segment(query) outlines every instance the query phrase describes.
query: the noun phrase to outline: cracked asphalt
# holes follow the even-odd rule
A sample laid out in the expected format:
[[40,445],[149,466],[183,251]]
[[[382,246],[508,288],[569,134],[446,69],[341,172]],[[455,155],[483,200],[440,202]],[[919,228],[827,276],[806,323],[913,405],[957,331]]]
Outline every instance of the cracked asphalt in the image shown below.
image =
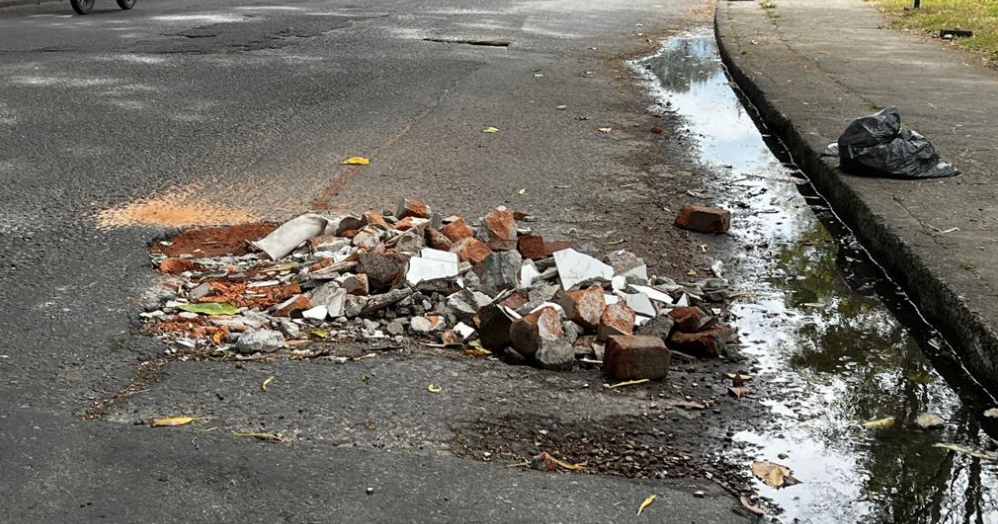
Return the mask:
[[[688,377],[663,386],[618,393],[599,392],[601,377],[591,370],[560,375],[427,351],[391,354],[360,362],[165,363],[155,380],[133,380],[142,362],[160,359],[164,347],[137,333],[132,317],[154,278],[145,250],[148,241],[174,227],[290,217],[305,210],[390,208],[403,196],[419,198],[446,212],[477,216],[500,203],[534,214],[540,231],[598,253],[616,245],[639,252],[658,274],[679,276],[708,264],[693,241],[675,232],[668,212],[703,173],[687,152],[676,120],[655,118],[624,59],[652,52],[659,37],[703,21],[706,4],[670,1],[374,1],[199,2],[188,0],[140,1],[132,12],[100,0],[91,15],[76,17],[65,2],[0,9],[0,413],[0,522],[632,522],[638,505],[652,492],[659,497],[639,518],[656,522],[730,523],[751,521],[734,496],[709,480],[530,472],[453,449],[456,429],[514,414],[579,424],[600,424],[601,418],[642,417],[659,426],[704,426],[701,416],[667,406],[660,391],[711,396],[698,376],[716,369],[690,369]],[[206,416],[208,421],[184,428],[154,429],[142,424],[151,417],[184,413]],[[285,444],[233,438],[232,431],[276,431],[289,438]],[[340,166],[340,160],[354,154],[375,159],[363,169]],[[705,448],[724,439],[721,429],[704,432]],[[430,380],[446,388],[439,397],[425,393]],[[278,377],[265,394],[258,385],[269,375]],[[488,125],[501,129],[494,136],[480,133]]]

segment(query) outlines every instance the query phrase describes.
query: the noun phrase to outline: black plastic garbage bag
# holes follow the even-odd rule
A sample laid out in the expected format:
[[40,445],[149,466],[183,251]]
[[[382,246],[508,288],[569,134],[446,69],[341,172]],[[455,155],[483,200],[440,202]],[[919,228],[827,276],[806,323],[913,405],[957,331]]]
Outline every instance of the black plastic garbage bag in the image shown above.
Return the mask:
[[890,107],[875,114],[854,120],[838,139],[838,152],[841,168],[852,173],[874,176],[902,178],[929,178],[953,176],[959,174],[959,170],[950,163],[942,161],[932,145],[925,137],[909,129],[902,129],[900,116],[896,108]]

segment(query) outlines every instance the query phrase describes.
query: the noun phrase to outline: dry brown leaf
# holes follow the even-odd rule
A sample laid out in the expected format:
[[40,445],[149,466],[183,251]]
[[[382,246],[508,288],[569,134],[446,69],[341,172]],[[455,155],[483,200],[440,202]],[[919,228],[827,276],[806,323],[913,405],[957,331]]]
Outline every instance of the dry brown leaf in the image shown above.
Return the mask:
[[169,427],[186,425],[199,420],[201,420],[205,417],[177,416],[179,417],[161,417],[153,418],[151,422],[151,427]]
[[741,496],[740,501],[743,507],[750,512],[758,516],[765,516],[765,511],[759,507],[751,503],[745,496]]
[[778,488],[795,485],[800,482],[792,476],[792,471],[787,467],[774,463],[766,461],[757,461],[752,463],[751,469],[755,476],[771,487]]

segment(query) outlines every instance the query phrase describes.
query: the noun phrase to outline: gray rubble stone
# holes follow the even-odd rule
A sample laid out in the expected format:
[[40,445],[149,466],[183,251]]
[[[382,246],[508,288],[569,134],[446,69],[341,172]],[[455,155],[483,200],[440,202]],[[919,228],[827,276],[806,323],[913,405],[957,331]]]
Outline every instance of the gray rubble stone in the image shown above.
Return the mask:
[[260,352],[273,352],[283,346],[284,341],[284,337],[280,332],[266,329],[261,330],[246,332],[241,335],[236,343],[236,348],[239,353],[250,354]]
[[572,344],[562,338],[555,340],[542,340],[533,358],[540,368],[551,370],[567,370],[571,369],[575,361],[575,350]]
[[491,254],[481,263],[474,268],[474,272],[480,278],[482,290],[493,295],[504,290],[516,288],[519,281],[518,273],[522,263],[522,257],[518,251],[514,250],[498,251]]

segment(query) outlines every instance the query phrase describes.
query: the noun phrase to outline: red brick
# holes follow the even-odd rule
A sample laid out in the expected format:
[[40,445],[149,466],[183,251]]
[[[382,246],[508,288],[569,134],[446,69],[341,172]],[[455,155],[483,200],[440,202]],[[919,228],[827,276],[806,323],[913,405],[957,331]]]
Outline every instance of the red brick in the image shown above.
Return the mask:
[[525,292],[517,291],[511,294],[500,302],[500,305],[507,307],[514,310],[517,310],[526,304],[529,300]]
[[564,334],[562,328],[560,315],[554,307],[546,307],[513,322],[510,328],[510,339],[515,349],[524,357],[531,358],[538,350],[543,340],[557,340],[562,338]]
[[548,256],[552,256],[555,252],[571,248],[572,244],[566,241],[551,241],[549,242],[545,242],[545,247]]
[[730,220],[730,211],[723,209],[687,204],[680,211],[675,220],[675,225],[683,229],[704,233],[712,233],[717,234],[727,232],[729,228]]
[[421,233],[427,226],[430,220],[411,216],[410,217],[406,217],[400,220],[394,225],[394,229],[401,231],[415,230]]
[[723,326],[692,333],[675,332],[670,336],[669,346],[678,351],[700,358],[717,358],[724,349],[726,343],[731,335],[731,329]]
[[413,217],[427,219],[431,217],[431,208],[422,202],[417,200],[403,199],[396,214],[398,218],[403,219],[409,217]]
[[487,246],[478,240],[472,237],[468,237],[454,244],[450,251],[457,254],[460,261],[464,262],[466,261],[476,265],[485,260],[488,256],[492,254],[492,250]]
[[391,229],[389,225],[381,214],[375,211],[371,210],[364,213],[363,217],[367,225],[378,225],[383,227],[387,229]]
[[497,208],[489,213],[485,218],[484,225],[487,236],[487,244],[489,248],[495,251],[508,251],[516,248],[516,240],[517,230],[516,223],[511,212],[503,208]]
[[670,366],[671,356],[663,341],[657,337],[643,336],[623,336],[619,335],[609,337],[605,350],[603,364],[604,372],[611,378],[617,380],[635,380],[640,379],[661,380],[667,376]]
[[622,301],[617,303],[606,306],[601,318],[597,334],[600,341],[605,341],[609,336],[618,335],[629,335],[633,334],[633,330],[635,318],[635,313]]
[[441,233],[453,242],[456,243],[466,238],[472,237],[474,233],[470,227],[465,223],[463,219],[459,218],[439,229]]
[[675,322],[675,330],[685,333],[693,333],[699,330],[703,321],[704,313],[700,308],[688,306],[674,308],[668,313]]
[[430,226],[428,226],[425,231],[425,239],[429,247],[440,250],[449,251],[453,246],[453,242],[439,231]]
[[277,306],[275,310],[275,316],[284,317],[288,317],[295,312],[310,309],[312,305],[308,297],[305,295],[300,294],[292,297]]
[[548,257],[546,246],[542,237],[537,235],[525,235],[518,238],[517,243],[517,248],[520,253],[525,259],[538,260],[542,260]]
[[174,275],[193,270],[196,268],[196,264],[191,259],[167,258],[160,263],[159,269],[162,273]]
[[514,220],[519,221],[523,220],[531,215],[530,214],[530,213],[522,211],[514,211],[512,212]]
[[558,298],[558,302],[565,311],[566,318],[577,323],[586,329],[597,329],[600,324],[601,318],[606,308],[605,295],[603,289],[598,286],[593,286],[586,289],[562,293]]

